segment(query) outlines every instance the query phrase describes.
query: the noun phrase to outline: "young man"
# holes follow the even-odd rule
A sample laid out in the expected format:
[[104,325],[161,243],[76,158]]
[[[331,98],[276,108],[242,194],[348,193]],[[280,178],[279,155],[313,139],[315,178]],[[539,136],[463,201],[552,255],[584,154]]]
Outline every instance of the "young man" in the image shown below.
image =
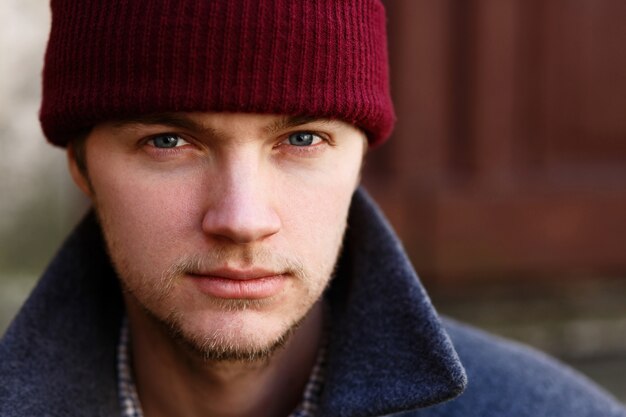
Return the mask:
[[438,318],[397,240],[369,198],[357,187],[365,148],[385,141],[392,127],[393,113],[388,90],[384,9],[375,0],[315,1],[132,1],[53,0],[53,26],[46,56],[41,122],[50,142],[67,147],[71,174],[95,207],[64,245],[0,344],[0,416],[379,416],[405,412],[411,416],[626,416],[621,406],[590,383],[541,355]]

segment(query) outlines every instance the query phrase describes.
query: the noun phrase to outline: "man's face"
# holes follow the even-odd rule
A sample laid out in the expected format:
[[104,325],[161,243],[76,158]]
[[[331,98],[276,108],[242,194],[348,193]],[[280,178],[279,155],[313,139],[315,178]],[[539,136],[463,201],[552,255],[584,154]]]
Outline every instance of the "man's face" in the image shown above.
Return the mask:
[[102,225],[109,252],[123,285],[128,291],[127,302],[136,303],[150,317],[166,325],[187,344],[209,357],[233,358],[258,353],[271,348],[303,318],[319,298],[332,274],[344,233],[351,196],[358,182],[365,141],[361,131],[344,122],[269,115],[223,113],[178,113],[102,124],[95,127],[85,144],[89,183],[78,171],[71,158],[72,172],[78,183],[92,198]]

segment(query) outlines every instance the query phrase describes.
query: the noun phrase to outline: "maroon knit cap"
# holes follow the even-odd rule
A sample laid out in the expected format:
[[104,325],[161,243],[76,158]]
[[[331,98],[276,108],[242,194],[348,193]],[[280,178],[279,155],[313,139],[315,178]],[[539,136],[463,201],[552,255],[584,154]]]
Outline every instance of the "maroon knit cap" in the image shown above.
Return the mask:
[[366,132],[371,144],[379,144],[388,137],[393,126],[394,116],[389,91],[384,9],[379,0],[51,0],[52,24],[43,73],[43,98],[40,115],[43,130],[50,142],[64,147],[69,139],[103,121],[154,113],[192,111],[269,113],[336,118],[352,123]]

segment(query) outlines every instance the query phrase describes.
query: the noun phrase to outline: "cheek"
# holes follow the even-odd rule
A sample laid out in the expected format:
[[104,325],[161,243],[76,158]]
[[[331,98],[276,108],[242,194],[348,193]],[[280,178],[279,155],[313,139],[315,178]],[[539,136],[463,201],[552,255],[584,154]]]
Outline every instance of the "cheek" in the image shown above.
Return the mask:
[[134,232],[160,234],[167,232],[179,233],[176,231],[185,225],[185,219],[190,219],[193,209],[188,199],[192,191],[182,183],[155,182],[145,181],[128,181],[123,178],[114,178],[111,183],[102,187],[103,192],[99,193],[96,188],[97,202],[100,209],[115,215],[115,222],[120,223]]
[[180,256],[180,249],[173,242],[183,242],[198,221],[197,213],[190,201],[195,192],[188,184],[194,184],[190,181],[170,180],[155,180],[145,176],[135,175],[130,180],[128,176],[121,174],[101,177],[94,184],[96,208],[101,219],[111,253],[123,275],[138,276],[149,276],[159,274],[169,266],[172,260]]
[[348,211],[353,193],[357,183],[359,174],[359,165],[356,161],[353,165],[347,164],[343,168],[333,167],[316,175],[304,178],[292,177],[287,183],[278,204],[284,235],[291,245],[298,253],[304,262],[309,264],[310,268],[326,274],[333,268],[346,225]]

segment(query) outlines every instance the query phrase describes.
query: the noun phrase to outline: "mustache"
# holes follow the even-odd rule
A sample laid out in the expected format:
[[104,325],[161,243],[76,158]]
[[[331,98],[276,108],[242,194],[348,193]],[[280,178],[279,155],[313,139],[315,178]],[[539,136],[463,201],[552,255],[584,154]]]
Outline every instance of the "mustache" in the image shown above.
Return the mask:
[[173,281],[177,278],[189,274],[201,274],[227,266],[234,268],[260,268],[281,274],[287,274],[306,282],[309,278],[303,263],[295,257],[288,257],[265,248],[239,247],[219,247],[200,254],[186,254],[173,263],[164,274],[165,281]]

